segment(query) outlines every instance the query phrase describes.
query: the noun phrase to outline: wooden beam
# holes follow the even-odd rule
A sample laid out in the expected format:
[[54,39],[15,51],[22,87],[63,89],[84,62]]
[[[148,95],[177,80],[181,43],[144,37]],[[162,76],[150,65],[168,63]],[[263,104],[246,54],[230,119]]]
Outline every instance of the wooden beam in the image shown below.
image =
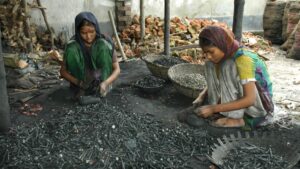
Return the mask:
[[200,44],[190,44],[192,45],[187,45],[174,47],[169,50],[172,51],[178,51],[187,49],[196,48],[200,48],[201,49],[199,45]]
[[140,20],[141,34],[141,38],[142,42],[144,40],[145,32],[145,22],[144,7],[144,0],[140,0]]
[[109,16],[113,29],[114,34],[117,41],[117,43],[121,52],[122,57],[125,62],[127,59],[126,55],[125,54],[121,43],[117,32],[115,24],[113,15],[111,11],[109,10],[108,12]]
[[24,10],[25,16],[25,34],[26,36],[30,41],[26,43],[27,48],[28,52],[33,52],[33,47],[31,37],[30,27],[30,23],[28,13],[28,7],[27,2],[26,0],[22,0],[22,4],[25,11]]
[[[48,22],[46,13],[44,8],[40,8],[41,11],[46,25],[48,31],[49,31],[51,38],[51,48],[53,49],[55,48],[54,41],[54,33],[51,28]],[[37,0],[37,2],[38,6],[42,7],[40,0]]]
[[165,6],[164,23],[164,53],[166,56],[170,56],[170,0],[165,0]]
[[6,74],[5,70],[3,57],[2,52],[1,32],[1,26],[0,28],[0,94],[0,132],[4,132],[8,131],[9,127],[11,126],[10,115],[10,107],[8,101],[7,89],[6,82]]
[[240,43],[242,36],[242,30],[243,18],[244,8],[245,0],[234,0],[234,9],[233,26],[233,32],[235,36],[235,39],[239,41]]

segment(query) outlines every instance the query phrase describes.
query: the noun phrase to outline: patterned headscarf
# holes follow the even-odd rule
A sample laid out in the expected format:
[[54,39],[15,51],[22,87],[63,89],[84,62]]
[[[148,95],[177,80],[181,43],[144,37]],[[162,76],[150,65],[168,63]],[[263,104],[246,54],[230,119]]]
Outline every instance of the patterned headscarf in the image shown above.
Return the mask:
[[107,34],[102,34],[100,30],[99,24],[94,14],[90,12],[82,12],[78,14],[75,19],[75,35],[70,39],[75,39],[80,45],[83,50],[85,48],[84,43],[81,37],[80,33],[80,29],[79,27],[84,20],[85,20],[91,23],[95,26],[96,34],[96,39],[101,38],[103,38],[109,42],[113,47],[114,49],[114,44],[110,36],[106,35]]
[[237,51],[239,47],[239,43],[238,41],[234,39],[234,35],[232,31],[225,29],[221,27],[215,26],[206,26],[201,32],[199,36],[199,40],[201,38],[205,38],[209,40],[217,47],[223,52],[224,52],[225,56],[224,58],[226,58],[230,57],[233,53]]
[[83,56],[84,54],[84,59],[87,66],[91,69],[92,69],[91,52],[91,50],[85,47],[84,42],[80,34],[80,26],[84,20],[85,20],[93,24],[95,28],[96,32],[96,39],[102,38],[104,39],[111,44],[112,47],[111,54],[113,57],[114,45],[113,41],[110,36],[106,35],[101,33],[100,30],[99,24],[94,14],[90,12],[80,12],[75,18],[75,35],[70,39],[75,40],[79,43],[79,44],[82,50]]
[[80,29],[79,27],[84,20],[85,20],[91,23],[95,26],[96,34],[96,39],[100,37],[100,30],[98,22],[94,14],[90,12],[82,12],[78,14],[75,19],[75,40],[82,46],[80,47],[84,47],[82,37],[81,39],[80,33]]

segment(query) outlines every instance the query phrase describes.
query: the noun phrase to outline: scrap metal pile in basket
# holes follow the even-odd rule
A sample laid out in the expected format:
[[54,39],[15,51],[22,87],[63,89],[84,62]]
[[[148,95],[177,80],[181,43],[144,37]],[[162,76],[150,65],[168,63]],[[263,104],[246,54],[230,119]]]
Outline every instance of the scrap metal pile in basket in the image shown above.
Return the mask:
[[152,94],[157,93],[159,91],[164,87],[165,81],[164,79],[159,78],[152,75],[148,75],[140,79],[135,82],[134,86],[139,89],[143,92],[145,93]]
[[168,75],[178,92],[188,97],[195,98],[198,96],[201,91],[205,88],[206,84],[206,82],[204,76],[204,66],[199,64],[182,63],[171,67],[168,71]]
[[175,65],[182,63],[186,63],[186,61],[181,59],[177,57],[163,55],[159,55],[152,54],[141,57],[143,58],[141,59],[145,61],[148,68],[153,75],[161,78],[167,80],[169,80],[168,76],[168,72],[169,68]]
[[217,139],[218,143],[212,149],[211,156],[208,156],[211,162],[218,166],[221,169],[273,169],[290,169],[297,164],[300,159],[300,155],[298,152],[300,149],[298,144],[292,144],[287,140],[282,139],[278,136],[270,135],[265,134],[260,136],[254,132],[252,136],[248,133],[245,133],[245,137],[238,133],[237,137],[231,134],[229,138],[225,136],[221,139],[222,138]]

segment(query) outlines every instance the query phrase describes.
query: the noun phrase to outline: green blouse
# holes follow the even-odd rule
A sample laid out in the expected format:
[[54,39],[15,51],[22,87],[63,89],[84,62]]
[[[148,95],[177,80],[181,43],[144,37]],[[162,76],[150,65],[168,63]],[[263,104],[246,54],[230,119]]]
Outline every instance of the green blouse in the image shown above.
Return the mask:
[[[112,49],[112,45],[104,39],[100,38],[95,41],[91,47],[90,51],[91,55],[91,64],[93,65],[89,65],[89,67],[95,70],[100,70],[101,74],[101,81],[105,80],[111,75],[112,71],[112,53],[113,55]],[[64,55],[64,62],[67,70],[71,75],[80,80],[85,80],[85,74],[88,68],[85,62],[83,53],[79,43],[74,40],[71,40],[67,45]]]

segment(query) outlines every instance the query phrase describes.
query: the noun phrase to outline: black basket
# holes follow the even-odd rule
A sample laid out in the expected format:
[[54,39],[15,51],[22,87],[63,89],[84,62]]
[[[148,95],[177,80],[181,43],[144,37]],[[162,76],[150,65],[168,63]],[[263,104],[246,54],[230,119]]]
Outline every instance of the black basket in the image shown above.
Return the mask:
[[[158,92],[159,91],[164,87],[165,81],[166,80],[156,77],[149,75],[151,76],[147,76],[141,79],[140,79],[134,83],[134,87],[135,87],[141,90],[142,92],[147,93],[149,94]],[[149,77],[151,81],[152,80],[157,84],[154,86],[146,86],[141,84],[141,81],[148,80],[149,80]]]

